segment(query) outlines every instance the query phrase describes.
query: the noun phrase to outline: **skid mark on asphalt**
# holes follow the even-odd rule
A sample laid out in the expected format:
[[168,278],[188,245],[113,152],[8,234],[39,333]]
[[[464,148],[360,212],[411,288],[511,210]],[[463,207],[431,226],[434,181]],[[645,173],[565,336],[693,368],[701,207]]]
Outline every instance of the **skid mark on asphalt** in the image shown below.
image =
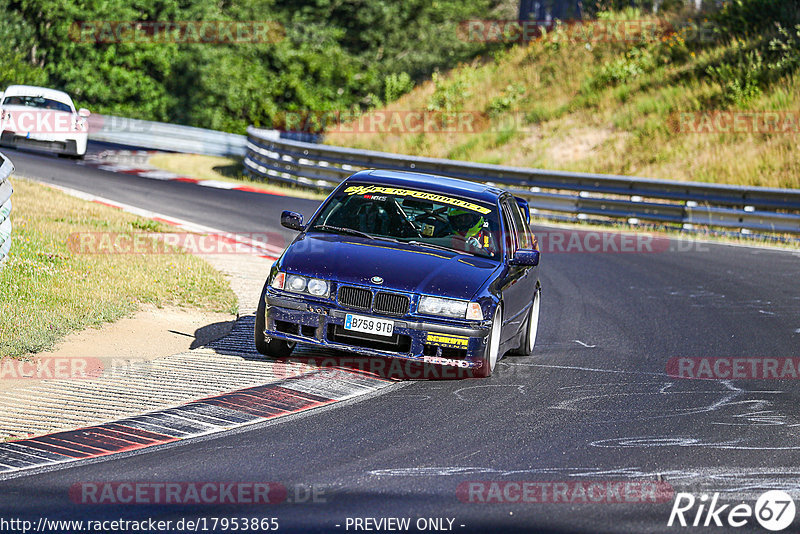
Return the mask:
[[666,373],[638,371],[631,371],[607,369],[582,367],[576,366],[551,365],[545,364],[510,363],[509,363],[505,365],[514,366],[522,366],[548,368],[557,369],[574,370],[603,373],[621,374],[644,375],[669,377]]
[[[786,317],[797,316],[800,312],[800,303],[797,298],[779,303],[766,299],[736,299],[723,294],[708,290],[701,286],[695,287],[642,287],[630,286],[630,289],[638,291],[647,299],[662,301],[666,299],[680,301],[685,305],[692,308],[703,308],[724,310],[728,313],[753,316],[757,313],[761,315]],[[787,276],[788,281],[794,282],[797,274],[791,272],[776,274],[780,276]]]
[[780,446],[753,446],[745,444],[743,439],[728,441],[706,441],[700,438],[689,437],[635,436],[594,441],[590,446],[609,448],[646,448],[669,447],[699,447],[717,449],[774,451],[800,450],[800,445]]
[[542,480],[588,479],[592,480],[603,479],[642,481],[649,480],[663,480],[679,491],[686,491],[698,494],[703,493],[720,492],[725,499],[751,499],[768,490],[779,489],[794,495],[800,495],[800,468],[795,466],[757,467],[698,467],[655,470],[631,466],[614,468],[582,467],[544,467],[517,469],[503,469],[474,466],[443,466],[441,467],[410,467],[372,470],[367,473],[374,476],[412,477],[451,477],[485,475],[497,478],[512,477],[516,479]]
[[463,394],[464,392],[483,388],[516,388],[519,394],[526,394],[525,385],[511,384],[486,384],[484,385],[477,385],[465,387],[454,391],[454,395],[460,400],[468,400]]
[[[699,447],[734,450],[800,450],[794,427],[798,426],[796,416],[773,409],[774,403],[769,397],[786,393],[782,390],[763,390],[751,391],[737,386],[732,380],[674,381],[665,374],[636,371],[623,371],[581,367],[518,363],[513,365],[530,366],[601,373],[639,375],[665,377],[664,381],[633,382],[629,381],[594,383],[567,386],[558,390],[569,394],[569,398],[550,404],[549,409],[564,410],[592,418],[592,424],[609,424],[625,422],[670,419],[701,415],[713,418],[706,424],[718,427],[730,427],[734,433],[738,427],[769,426],[780,432],[780,436],[759,437],[748,434],[748,438],[714,439],[709,440],[696,436],[644,436],[624,437],[593,441],[591,445],[597,447],[641,448],[656,447]],[[708,398],[705,403],[697,404],[697,398]]]

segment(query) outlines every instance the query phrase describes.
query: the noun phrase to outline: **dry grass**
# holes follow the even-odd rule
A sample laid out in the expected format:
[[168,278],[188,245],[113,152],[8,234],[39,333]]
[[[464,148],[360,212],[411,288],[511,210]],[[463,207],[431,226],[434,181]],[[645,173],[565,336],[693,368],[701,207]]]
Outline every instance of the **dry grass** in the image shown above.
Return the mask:
[[136,310],[140,303],[194,307],[205,310],[235,313],[237,306],[236,298],[223,276],[199,258],[179,251],[168,254],[82,254],[69,245],[71,234],[90,232],[106,232],[130,235],[137,232],[161,232],[169,229],[156,222],[131,215],[115,209],[77,199],[18,177],[14,181],[13,211],[11,215],[13,226],[11,254],[0,273],[0,358],[45,350],[69,332],[115,320]]
[[[487,61],[463,65],[438,79],[423,84],[388,107],[384,111],[428,110],[436,103],[436,94],[447,93],[452,111],[488,113],[505,101],[508,107],[496,115],[511,127],[496,124],[479,132],[441,133],[328,133],[325,143],[389,152],[561,170],[634,175],[658,178],[800,189],[800,136],[793,134],[686,134],[672,128],[676,112],[718,109],[722,88],[703,74],[689,77],[687,73],[725,52],[723,44],[700,51],[684,63],[658,61],[653,68],[616,85],[592,85],[602,67],[624,57],[633,45],[601,43],[589,46],[584,43],[559,42],[557,34],[546,39],[515,47]],[[800,110],[800,79],[788,77],[777,81],[747,105],[750,110]],[[652,44],[653,51],[664,44]]]

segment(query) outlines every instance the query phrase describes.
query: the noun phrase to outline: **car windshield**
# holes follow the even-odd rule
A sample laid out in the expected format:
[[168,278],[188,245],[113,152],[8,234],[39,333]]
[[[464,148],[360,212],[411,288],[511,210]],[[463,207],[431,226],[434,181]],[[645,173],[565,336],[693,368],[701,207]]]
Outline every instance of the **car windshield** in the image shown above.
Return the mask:
[[489,258],[498,258],[500,253],[498,209],[494,205],[440,193],[386,186],[353,184],[340,191],[328,201],[323,210],[310,226],[311,230],[389,239],[431,248],[442,248]]
[[3,106],[22,106],[34,108],[60,111],[65,112],[72,112],[71,108],[68,104],[51,99],[35,96],[28,96],[20,95],[6,97],[3,102]]

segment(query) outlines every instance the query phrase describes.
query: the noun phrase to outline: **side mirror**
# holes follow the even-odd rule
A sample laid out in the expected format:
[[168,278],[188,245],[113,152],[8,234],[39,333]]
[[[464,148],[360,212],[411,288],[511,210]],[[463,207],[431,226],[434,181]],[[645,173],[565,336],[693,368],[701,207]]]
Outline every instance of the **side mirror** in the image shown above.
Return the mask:
[[298,231],[303,231],[303,216],[299,213],[288,211],[283,211],[281,215],[281,225],[287,228]]
[[539,265],[540,253],[538,250],[526,249],[518,249],[509,263],[512,265],[528,266],[533,267]]
[[526,219],[526,221],[530,226],[530,211],[528,201],[519,197],[514,197],[515,200],[520,208]]
[[80,117],[87,118],[91,115],[91,113],[88,109],[84,108],[81,108],[78,110],[78,114]]

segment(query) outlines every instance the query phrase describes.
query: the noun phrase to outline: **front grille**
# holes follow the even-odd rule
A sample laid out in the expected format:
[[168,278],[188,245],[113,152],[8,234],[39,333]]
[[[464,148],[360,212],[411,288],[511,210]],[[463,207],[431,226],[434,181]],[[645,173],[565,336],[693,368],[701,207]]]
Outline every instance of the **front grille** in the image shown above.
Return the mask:
[[382,292],[376,294],[373,306],[375,312],[393,315],[404,315],[408,312],[410,304],[410,300],[408,296]]
[[343,286],[339,289],[338,296],[338,300],[341,305],[367,311],[371,310],[372,299],[372,295],[371,291],[367,289],[348,286]]

